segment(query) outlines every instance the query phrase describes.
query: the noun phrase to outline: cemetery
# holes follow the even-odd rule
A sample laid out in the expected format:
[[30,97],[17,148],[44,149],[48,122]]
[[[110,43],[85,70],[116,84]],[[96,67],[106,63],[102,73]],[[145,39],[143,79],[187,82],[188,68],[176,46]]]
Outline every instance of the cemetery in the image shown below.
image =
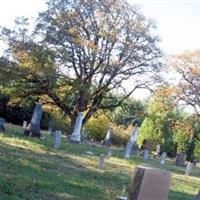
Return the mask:
[[[200,2],[196,1],[162,0],[163,1],[147,0],[19,0],[10,2],[8,0],[1,3],[0,12],[0,200],[200,200],[200,62],[199,37],[200,33],[196,26],[200,20]],[[15,12],[19,12],[21,16],[17,17]]]
[[[84,141],[78,144],[71,142],[71,138],[64,137],[60,138],[61,135],[58,131],[51,135],[46,131],[41,131],[41,135],[40,139],[33,137],[23,135],[23,127],[5,123],[5,131],[0,136],[1,161],[0,170],[0,195],[1,199],[64,199],[78,199],[82,200],[91,199],[97,200],[104,199],[129,199],[148,200],[153,199],[158,200],[162,199],[177,200],[193,200],[198,193],[200,182],[200,168],[198,164],[192,168],[188,175],[188,166],[177,166],[175,159],[166,159],[164,164],[161,164],[159,158],[154,158],[152,153],[146,161],[140,155],[136,156],[133,151],[128,160],[121,152],[121,148],[116,146],[107,147],[106,145],[93,145],[89,140],[86,145]],[[112,154],[108,155],[109,150],[112,149]]]

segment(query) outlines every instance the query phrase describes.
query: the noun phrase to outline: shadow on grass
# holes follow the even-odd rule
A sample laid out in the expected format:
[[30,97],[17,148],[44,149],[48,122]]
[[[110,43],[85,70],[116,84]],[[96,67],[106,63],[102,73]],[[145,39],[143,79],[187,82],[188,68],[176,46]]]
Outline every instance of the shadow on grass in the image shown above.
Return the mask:
[[177,191],[171,190],[170,191],[169,196],[169,200],[184,200],[182,199],[187,200],[194,200],[195,196],[187,193]]
[[11,146],[7,144],[0,144],[1,151],[0,180],[0,194],[9,197],[13,197],[13,199],[44,199],[42,200],[51,199],[75,199],[79,200],[90,199],[113,199],[120,194],[120,191],[123,185],[128,185],[131,177],[122,175],[118,173],[95,170],[90,170],[80,162],[74,160],[67,156],[60,156],[48,154],[32,152],[26,149]]

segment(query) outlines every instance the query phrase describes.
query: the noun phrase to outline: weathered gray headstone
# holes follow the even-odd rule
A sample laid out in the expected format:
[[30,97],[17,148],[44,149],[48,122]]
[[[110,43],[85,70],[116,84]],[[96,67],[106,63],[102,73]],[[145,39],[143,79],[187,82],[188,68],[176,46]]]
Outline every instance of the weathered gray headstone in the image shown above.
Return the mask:
[[125,151],[125,158],[129,159],[130,157],[133,144],[136,143],[137,145],[137,138],[139,133],[138,132],[138,127],[136,124],[133,130],[133,132],[128,142],[127,143]]
[[152,168],[137,167],[134,171],[133,180],[132,178],[132,183],[129,195],[129,200],[168,200],[168,196],[170,183],[170,176],[171,176],[169,172],[158,169]]
[[31,125],[30,136],[35,137],[39,137],[41,136],[40,131],[40,124],[42,116],[42,107],[41,103],[37,103],[33,113],[31,121]]
[[110,127],[103,142],[104,145],[109,146],[111,145],[111,138],[113,129],[111,128]]
[[99,164],[98,165],[99,169],[104,169],[105,165],[105,155],[103,154],[101,154],[99,160]]
[[160,161],[160,165],[161,163],[162,165],[166,163],[165,162],[167,156],[166,152],[163,152],[161,155]]
[[119,196],[115,198],[117,199],[115,200],[128,200],[128,198],[126,197]]
[[30,136],[31,124],[29,123],[27,127],[26,125],[26,128],[24,130],[24,135],[26,136]]
[[186,170],[185,175],[189,175],[187,176],[191,175],[192,169],[194,165],[193,163],[189,162],[188,161]]
[[61,136],[62,134],[60,130],[56,130],[53,134],[54,148],[56,149],[60,148],[61,142]]
[[52,136],[53,134],[53,130],[51,126],[49,126],[48,129],[48,134]]
[[110,157],[112,156],[112,149],[110,148],[109,147],[107,156]]
[[28,123],[27,121],[23,121],[23,128],[25,129],[27,127]]
[[137,157],[139,152],[138,151],[138,146],[136,142],[134,142],[132,146],[132,150],[134,158],[135,157]]
[[143,160],[147,160],[149,156],[149,150],[145,150],[147,149],[143,150],[143,153],[142,154]]
[[78,114],[78,117],[77,117],[73,133],[72,134],[70,139],[72,143],[79,143],[81,140],[81,131],[82,125],[83,115],[80,111]]
[[83,142],[83,143],[87,144],[88,142],[88,129],[86,128],[84,128],[82,136],[83,140],[82,138]]
[[186,156],[186,154],[184,153],[178,153],[176,156],[176,165],[179,166],[185,166]]
[[5,130],[5,119],[4,118],[0,118],[0,132],[4,132]]

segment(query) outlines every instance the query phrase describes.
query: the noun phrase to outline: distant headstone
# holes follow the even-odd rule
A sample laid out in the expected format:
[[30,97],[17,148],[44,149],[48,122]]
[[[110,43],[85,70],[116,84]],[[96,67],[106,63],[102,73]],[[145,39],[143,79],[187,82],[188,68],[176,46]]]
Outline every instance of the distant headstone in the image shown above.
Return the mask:
[[23,121],[23,128],[25,129],[27,127],[28,123],[27,121]]
[[42,116],[42,107],[41,103],[37,103],[33,113],[31,121],[31,125],[30,136],[35,137],[39,137],[41,136],[40,131],[40,124]]
[[5,119],[4,118],[0,118],[0,132],[4,132],[5,130]]
[[128,200],[128,198],[127,197],[123,197],[119,196],[115,198],[117,199],[115,200]]
[[86,128],[84,128],[82,136],[83,140],[82,138],[83,142],[83,143],[87,144],[88,142],[88,129]]
[[112,156],[112,149],[110,148],[109,147],[107,156],[110,157]]
[[178,153],[176,156],[176,165],[179,166],[185,166],[186,156],[186,154],[184,153]]
[[197,195],[194,200],[200,200],[200,190]]
[[161,155],[160,161],[160,165],[161,163],[162,165],[166,163],[165,162],[167,156],[166,152],[163,152]]
[[131,141],[128,141],[125,149],[125,158],[128,159],[130,158],[132,146],[133,145]]
[[26,136],[30,136],[31,124],[29,123],[27,127],[26,125],[26,128],[24,130],[24,135]]
[[138,132],[138,128],[137,123],[134,128],[131,136],[128,142],[127,143],[125,151],[125,158],[129,159],[130,157],[133,144],[135,144],[136,143],[137,145],[137,138],[139,133]]
[[132,146],[132,148],[133,156],[136,157],[138,156],[138,146],[136,142],[134,142]]
[[104,145],[106,146],[110,146],[111,144],[111,138],[113,129],[111,128],[110,127],[103,142]]
[[193,163],[189,162],[188,161],[186,170],[185,175],[189,175],[187,176],[191,175],[192,169],[194,165]]
[[98,165],[99,169],[104,169],[105,165],[105,155],[103,154],[101,154],[99,160],[99,164]]
[[78,117],[77,117],[75,125],[74,130],[70,138],[70,141],[73,143],[79,143],[81,140],[81,131],[82,125],[83,115],[80,111],[78,114]]
[[145,151],[144,149],[142,155],[143,159],[143,160],[147,160],[149,156],[149,150],[145,149]]
[[54,148],[56,149],[60,148],[61,144],[61,136],[62,134],[60,130],[56,130],[53,134]]
[[53,134],[53,130],[51,126],[49,126],[48,129],[48,134],[52,136]]
[[170,183],[170,176],[171,176],[169,172],[158,169],[152,168],[137,167],[134,171],[133,180],[132,178],[132,183],[129,195],[129,200],[168,200],[168,196]]

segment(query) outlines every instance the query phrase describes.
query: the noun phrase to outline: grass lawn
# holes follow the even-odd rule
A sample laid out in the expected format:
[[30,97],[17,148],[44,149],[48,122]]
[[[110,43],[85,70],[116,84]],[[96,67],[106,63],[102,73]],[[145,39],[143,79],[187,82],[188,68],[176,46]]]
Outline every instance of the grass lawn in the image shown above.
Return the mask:
[[[123,159],[118,148],[113,149],[113,157],[106,159],[106,165],[105,170],[98,169],[98,165],[99,155],[103,153],[106,154],[109,149],[83,144],[77,145],[68,143],[66,138],[62,137],[62,145],[60,149],[56,150],[52,148],[53,145],[51,136],[43,132],[40,140],[23,136],[23,131],[21,127],[7,124],[5,133],[0,135],[0,200],[23,200],[21,199],[31,200],[114,200],[116,196],[127,196],[129,189],[131,180],[131,176],[135,166],[140,165],[145,165],[165,169],[172,172],[171,184],[169,196],[169,200],[193,200],[200,187],[200,169],[196,167],[193,171],[192,176],[185,176],[185,167],[179,167],[175,166],[173,161],[167,161],[166,165],[161,166],[158,160],[149,159],[146,163],[140,158],[133,158],[129,160]],[[92,151],[95,155],[88,155],[86,151]]]

